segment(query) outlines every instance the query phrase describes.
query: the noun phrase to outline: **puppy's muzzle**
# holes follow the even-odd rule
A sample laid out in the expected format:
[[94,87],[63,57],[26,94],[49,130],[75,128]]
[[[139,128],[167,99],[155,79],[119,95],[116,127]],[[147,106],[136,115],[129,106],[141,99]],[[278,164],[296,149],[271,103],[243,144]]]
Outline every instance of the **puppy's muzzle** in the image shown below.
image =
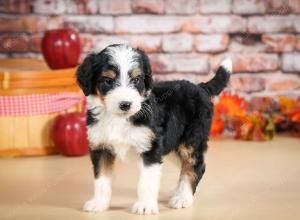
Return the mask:
[[130,108],[132,103],[127,101],[122,101],[121,103],[120,101],[119,108],[123,111],[128,111]]

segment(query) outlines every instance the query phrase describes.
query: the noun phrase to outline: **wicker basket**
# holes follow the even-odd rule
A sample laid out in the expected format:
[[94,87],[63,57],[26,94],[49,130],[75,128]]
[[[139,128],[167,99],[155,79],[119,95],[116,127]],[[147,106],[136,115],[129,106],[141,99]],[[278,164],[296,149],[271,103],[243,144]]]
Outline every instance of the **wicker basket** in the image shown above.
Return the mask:
[[[49,94],[65,92],[79,92],[79,89],[75,83],[74,77],[75,69],[76,68],[59,70],[50,70],[43,61],[28,59],[5,59],[0,61],[0,96],[8,96],[40,94]],[[22,156],[45,155],[57,153],[57,151],[52,142],[50,136],[50,130],[53,119],[59,112],[44,115],[26,116],[0,116],[0,156]],[[79,110],[80,105],[67,110],[68,111],[72,111]]]

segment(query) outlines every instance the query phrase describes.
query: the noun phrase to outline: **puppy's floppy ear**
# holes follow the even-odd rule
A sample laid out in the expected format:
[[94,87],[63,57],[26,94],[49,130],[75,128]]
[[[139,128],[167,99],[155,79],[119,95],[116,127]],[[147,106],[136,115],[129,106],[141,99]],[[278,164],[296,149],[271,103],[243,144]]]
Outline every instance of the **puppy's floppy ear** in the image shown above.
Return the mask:
[[95,59],[96,55],[95,54],[91,54],[86,57],[81,65],[77,68],[76,75],[78,85],[79,85],[83,92],[85,96],[87,96],[93,93],[95,93],[95,86],[92,81],[95,74],[94,67]]
[[144,82],[146,90],[147,91],[151,89],[152,89],[153,80],[152,77],[152,72],[150,62],[148,57],[144,51],[140,49],[137,49],[141,56],[141,59],[143,67],[143,71],[145,75]]

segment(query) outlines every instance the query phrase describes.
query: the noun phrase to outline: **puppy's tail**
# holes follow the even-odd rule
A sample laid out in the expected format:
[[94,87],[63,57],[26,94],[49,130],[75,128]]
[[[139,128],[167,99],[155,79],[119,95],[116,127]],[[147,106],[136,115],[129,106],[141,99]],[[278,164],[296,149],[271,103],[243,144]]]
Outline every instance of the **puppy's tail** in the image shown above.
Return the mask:
[[209,81],[205,83],[200,83],[199,86],[205,89],[211,96],[215,96],[220,94],[221,92],[226,86],[230,78],[230,74],[232,73],[232,61],[230,58],[226,58],[228,59],[223,60],[220,66],[216,72],[215,76]]

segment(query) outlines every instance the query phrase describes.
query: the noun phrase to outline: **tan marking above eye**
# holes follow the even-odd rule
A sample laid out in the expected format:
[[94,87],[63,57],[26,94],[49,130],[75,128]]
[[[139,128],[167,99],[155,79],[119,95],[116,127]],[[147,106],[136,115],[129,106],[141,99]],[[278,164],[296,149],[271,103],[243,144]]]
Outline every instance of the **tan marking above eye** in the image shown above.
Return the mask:
[[136,78],[140,76],[141,74],[141,69],[140,68],[136,68],[132,70],[131,75],[132,78]]
[[107,77],[113,79],[117,78],[116,77],[116,76],[115,72],[111,70],[106,70],[108,71],[104,71],[102,74],[102,76]]

